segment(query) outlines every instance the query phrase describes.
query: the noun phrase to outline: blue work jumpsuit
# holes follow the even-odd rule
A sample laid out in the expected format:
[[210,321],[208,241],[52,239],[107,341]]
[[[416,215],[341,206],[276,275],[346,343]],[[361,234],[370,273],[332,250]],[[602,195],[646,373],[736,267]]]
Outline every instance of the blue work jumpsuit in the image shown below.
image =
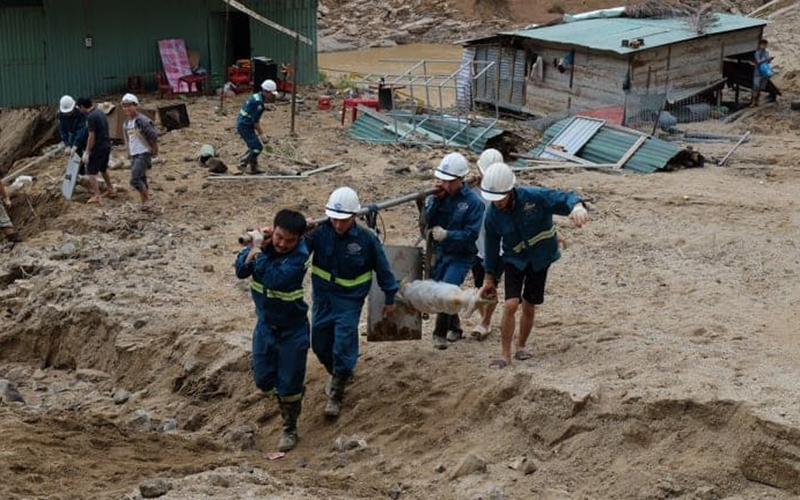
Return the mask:
[[454,195],[448,195],[442,198],[429,197],[426,204],[426,215],[428,228],[439,226],[448,231],[446,239],[440,242],[434,242],[434,247],[436,260],[432,273],[432,279],[456,285],[462,285],[477,253],[476,242],[479,235],[485,209],[484,202],[465,184],[460,191]]
[[[448,231],[446,239],[440,242],[434,242],[435,262],[431,276],[433,280],[461,286],[473,264],[477,251],[476,242],[479,235],[485,209],[483,201],[466,184],[454,195],[447,195],[443,198],[429,197],[426,204],[426,218],[429,229],[439,226]],[[459,315],[437,314],[436,322],[433,333],[434,337],[445,337],[449,329],[461,335]]]
[[277,394],[279,401],[290,402],[301,400],[303,394],[307,355],[309,347],[309,325],[307,315],[308,307],[303,298],[303,279],[309,255],[305,242],[301,240],[295,249],[285,254],[278,254],[270,245],[250,263],[245,263],[250,248],[242,249],[235,262],[236,276],[240,279],[251,277],[251,294],[255,307],[257,321],[252,340],[252,365],[256,387],[268,394]]
[[265,108],[264,97],[262,92],[257,92],[249,97],[242,107],[237,118],[237,131],[247,145],[248,151],[247,155],[244,162],[254,164],[263,149],[263,145],[255,130],[255,126],[260,120]]
[[87,143],[88,135],[88,130],[86,116],[76,108],[70,113],[57,113],[58,128],[60,137],[65,147],[70,148],[75,148],[75,152],[80,156],[82,155]]
[[329,221],[325,221],[306,238],[309,250],[313,253],[312,272],[313,297],[311,342],[313,351],[329,373],[348,378],[352,376],[356,365],[359,349],[358,325],[362,307],[371,287],[373,271],[376,275],[378,284],[386,296],[385,304],[393,305],[398,287],[381,243],[372,232],[354,223],[347,233],[339,237]]
[[[512,266],[523,272],[529,265],[534,273],[543,270],[561,257],[552,215],[568,216],[576,205],[581,202],[580,196],[573,193],[532,186],[519,186],[513,190],[513,203],[509,209],[500,209],[493,205],[487,209],[485,224],[486,233],[484,266],[487,273],[497,277],[503,264]],[[503,254],[501,259],[500,253],[501,242]]]

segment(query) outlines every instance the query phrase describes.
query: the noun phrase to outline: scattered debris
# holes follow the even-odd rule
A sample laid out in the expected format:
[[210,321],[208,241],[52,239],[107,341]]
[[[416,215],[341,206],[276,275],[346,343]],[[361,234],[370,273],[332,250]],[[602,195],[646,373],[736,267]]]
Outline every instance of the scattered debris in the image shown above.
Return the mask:
[[298,170],[287,167],[275,167],[285,174],[279,175],[227,175],[209,175],[208,180],[284,180],[295,180],[306,179],[314,175],[334,169],[344,164],[342,161],[321,167],[305,172],[301,172]]
[[736,150],[750,137],[751,133],[749,130],[747,133],[743,135],[733,148],[729,151],[723,159],[719,161],[718,166],[724,166]]
[[367,448],[367,441],[358,436],[350,436],[340,435],[335,440],[333,445],[335,451],[344,452],[359,449],[363,449]]

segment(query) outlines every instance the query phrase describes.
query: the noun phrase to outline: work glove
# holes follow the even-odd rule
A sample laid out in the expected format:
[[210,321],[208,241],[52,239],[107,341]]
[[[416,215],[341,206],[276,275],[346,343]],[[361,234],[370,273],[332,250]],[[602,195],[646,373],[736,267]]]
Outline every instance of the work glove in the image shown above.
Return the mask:
[[84,152],[82,158],[82,163],[84,163],[84,165],[88,165],[89,159],[89,152]]
[[435,226],[431,231],[433,239],[440,242],[445,240],[447,238],[448,232],[448,231],[439,226]]
[[573,209],[569,216],[570,219],[572,220],[576,227],[580,228],[590,221],[590,218],[587,210],[583,205],[579,203]]

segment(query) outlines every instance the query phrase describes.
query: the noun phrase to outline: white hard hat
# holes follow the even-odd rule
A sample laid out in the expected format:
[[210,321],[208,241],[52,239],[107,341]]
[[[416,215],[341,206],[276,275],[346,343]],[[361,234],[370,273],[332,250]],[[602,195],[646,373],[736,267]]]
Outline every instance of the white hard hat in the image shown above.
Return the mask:
[[328,217],[334,219],[347,219],[355,215],[361,208],[357,193],[352,189],[348,187],[340,187],[332,192],[327,203],[325,212]]
[[134,104],[138,105],[139,103],[138,98],[134,95],[130,93],[126,93],[122,98],[122,103],[125,104]]
[[469,170],[468,163],[465,157],[459,153],[450,153],[443,158],[434,173],[436,178],[448,181],[465,177],[468,173]]
[[480,171],[481,175],[485,175],[486,172],[490,166],[496,163],[503,163],[504,159],[501,152],[496,149],[490,148],[482,152],[477,162],[477,165]]
[[504,198],[507,194],[513,190],[516,180],[513,171],[505,163],[496,163],[488,168],[483,177],[481,184],[482,197],[488,201],[498,201]]
[[261,87],[264,91],[270,92],[275,95],[277,95],[277,87],[276,83],[272,80],[271,79],[267,79],[262,82]]
[[70,113],[75,109],[76,101],[70,96],[65,94],[60,100],[60,111],[63,113]]

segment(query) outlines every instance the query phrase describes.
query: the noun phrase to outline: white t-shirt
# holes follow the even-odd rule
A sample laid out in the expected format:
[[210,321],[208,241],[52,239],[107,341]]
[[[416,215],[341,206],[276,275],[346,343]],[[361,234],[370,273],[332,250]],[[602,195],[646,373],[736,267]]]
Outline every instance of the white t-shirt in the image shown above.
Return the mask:
[[124,123],[123,128],[126,135],[130,154],[132,156],[145,153],[150,153],[151,150],[147,142],[141,133],[136,127],[135,118],[133,119],[127,119]]

